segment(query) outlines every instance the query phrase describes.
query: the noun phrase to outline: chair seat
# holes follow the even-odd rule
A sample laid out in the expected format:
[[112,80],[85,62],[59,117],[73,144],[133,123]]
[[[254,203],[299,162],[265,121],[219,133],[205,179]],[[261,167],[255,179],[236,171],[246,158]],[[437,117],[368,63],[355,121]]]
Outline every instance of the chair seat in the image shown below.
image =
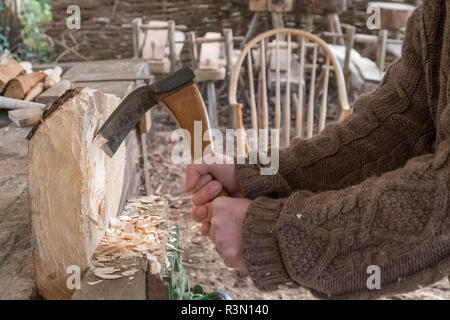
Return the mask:
[[164,59],[156,60],[149,60],[148,64],[150,73],[157,74],[166,74],[170,73],[171,69],[171,64],[169,59],[167,58],[162,58]]
[[201,82],[208,81],[220,81],[225,79],[226,75],[226,71],[225,67],[222,67],[218,69],[205,70],[197,69],[196,68],[195,73],[197,81]]

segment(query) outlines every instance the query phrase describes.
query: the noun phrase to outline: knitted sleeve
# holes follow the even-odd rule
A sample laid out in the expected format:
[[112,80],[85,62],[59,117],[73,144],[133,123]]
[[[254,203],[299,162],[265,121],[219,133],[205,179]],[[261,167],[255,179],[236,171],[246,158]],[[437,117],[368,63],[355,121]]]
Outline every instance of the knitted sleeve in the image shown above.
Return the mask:
[[[262,289],[274,289],[278,284],[293,281],[311,290],[318,296],[324,298],[375,298],[385,294],[414,290],[440,280],[446,276],[450,269],[450,138],[440,144],[436,153],[411,159],[403,168],[367,180],[359,185],[340,190],[320,193],[297,192],[284,199],[276,199],[260,197],[253,201],[249,208],[244,224],[243,242],[246,265],[255,284]],[[367,285],[373,265],[380,269],[380,287],[376,290]]]
[[[361,97],[356,101],[353,114],[343,122],[331,124],[318,136],[309,140],[294,139],[290,148],[280,151],[278,175],[272,176],[261,176],[259,165],[237,165],[237,175],[247,196],[252,199],[258,196],[283,197],[297,190],[307,190],[315,192],[340,189],[360,183],[369,177],[376,176],[401,167],[411,158],[431,152],[434,135],[434,125],[429,111],[427,89],[422,58],[420,12],[420,7],[410,20],[407,34],[403,47],[403,57],[389,68],[381,84],[375,91]],[[257,188],[262,185],[268,186],[265,188]]]
[[[450,269],[450,113],[448,80],[447,76],[450,68],[450,31],[448,27],[450,11],[446,9],[446,1],[423,1],[425,9],[419,8],[410,19],[402,59],[390,68],[382,86],[375,92],[363,98],[355,115],[341,125],[334,126],[310,142],[299,141],[282,155],[283,165],[278,176],[257,179],[253,168],[242,166],[237,168],[237,176],[247,194],[256,197],[248,209],[243,230],[244,259],[255,285],[263,289],[273,289],[281,283],[294,281],[324,298],[374,298],[386,294],[414,290],[444,278]],[[374,270],[378,270],[379,286],[372,287],[368,284]],[[436,119],[436,131],[430,132],[430,119]],[[431,141],[436,143],[435,149],[430,148]],[[265,193],[271,197],[258,196]]]

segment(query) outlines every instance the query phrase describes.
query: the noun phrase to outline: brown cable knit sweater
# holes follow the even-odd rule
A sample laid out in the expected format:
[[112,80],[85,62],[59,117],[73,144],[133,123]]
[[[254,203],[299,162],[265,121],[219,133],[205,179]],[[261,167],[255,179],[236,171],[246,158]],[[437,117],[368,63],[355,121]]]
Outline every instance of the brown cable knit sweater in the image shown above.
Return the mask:
[[[276,176],[260,176],[259,166],[238,165],[236,174],[248,198],[253,199],[246,216],[243,235],[245,260],[250,274],[257,287],[268,290],[276,288],[278,284],[294,281],[322,298],[375,298],[382,295],[413,290],[433,283],[445,277],[450,270],[450,94],[448,75],[450,70],[450,3],[443,0],[425,0],[409,20],[401,59],[392,65],[377,90],[360,98],[355,104],[355,113],[343,122],[330,125],[318,136],[309,140],[295,139],[289,149],[280,151],[280,170]],[[369,275],[366,268],[371,265],[378,265],[381,270],[381,289],[369,290],[366,283]]]

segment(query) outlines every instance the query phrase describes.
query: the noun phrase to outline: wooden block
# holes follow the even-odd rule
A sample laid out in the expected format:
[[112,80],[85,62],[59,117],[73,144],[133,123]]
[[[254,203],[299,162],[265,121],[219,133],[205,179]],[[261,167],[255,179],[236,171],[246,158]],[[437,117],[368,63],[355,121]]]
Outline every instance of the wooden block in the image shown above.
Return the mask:
[[165,58],[161,60],[150,60],[148,64],[150,73],[155,74],[166,74],[170,73],[171,68],[171,64],[169,59],[167,58]]
[[198,82],[209,81],[217,81],[224,80],[226,75],[226,71],[225,67],[220,67],[222,68],[211,70],[198,70],[200,69],[195,70],[196,79]]
[[67,92],[44,113],[43,121],[34,126],[29,135],[29,155],[28,178],[33,239],[36,243],[34,255],[36,274],[36,282],[40,295],[47,299],[69,299],[73,292],[65,285],[68,277],[67,267],[76,266],[83,272],[87,269],[95,249],[102,238],[108,225],[110,218],[117,215],[123,187],[125,160],[125,145],[121,146],[113,158],[109,158],[100,148],[101,142],[94,138],[97,131],[121,101],[118,97],[90,89],[77,88]]
[[[151,281],[152,290],[160,290],[167,295],[168,291],[167,286],[161,276],[162,265],[165,261],[165,244],[167,236],[165,219],[168,211],[168,201],[159,196],[151,196],[131,199],[125,207],[119,218],[111,220],[110,228],[111,232],[104,238],[95,253],[91,267],[83,278],[80,289],[75,291],[72,300],[147,300],[147,276]],[[152,238],[148,238],[150,234]]]
[[40,120],[43,113],[43,110],[40,108],[25,108],[27,109],[22,109],[12,110],[8,112],[8,115],[10,119],[11,120],[19,127],[29,127],[34,125]]
[[9,81],[14,78],[18,76],[23,72],[24,72],[24,68],[17,62],[13,59],[9,59],[5,64],[0,65],[0,93],[1,93]]
[[[212,42],[210,43],[203,43],[200,50],[199,69],[202,70],[217,70],[220,66],[220,60],[221,42]],[[222,34],[214,32],[208,32],[205,36],[206,39],[220,39]]]
[[161,59],[165,58],[165,52],[168,41],[168,25],[167,21],[150,21],[147,25],[148,27],[165,28],[167,29],[155,30],[146,30],[144,45],[142,51],[142,57],[145,59],[161,60]]
[[35,99],[36,102],[49,105],[50,104],[57,100],[65,91],[71,89],[72,85],[72,83],[68,80],[61,80],[61,81],[52,86],[41,94]]
[[375,2],[369,2],[367,7],[373,8],[377,7],[380,8],[380,29],[397,30],[401,28],[406,27],[408,20],[412,13],[415,9],[415,7],[411,5],[403,3]]

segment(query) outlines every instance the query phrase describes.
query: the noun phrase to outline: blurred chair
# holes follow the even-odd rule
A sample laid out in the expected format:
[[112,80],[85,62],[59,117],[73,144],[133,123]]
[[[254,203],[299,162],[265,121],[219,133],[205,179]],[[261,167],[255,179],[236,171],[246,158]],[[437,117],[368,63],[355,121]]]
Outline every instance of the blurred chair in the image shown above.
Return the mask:
[[[310,138],[319,133],[325,128],[327,121],[342,120],[348,116],[351,112],[347,97],[344,76],[339,62],[326,43],[318,37],[306,31],[295,29],[275,29],[259,35],[247,44],[241,54],[231,76],[229,90],[229,100],[233,113],[233,124],[235,128],[245,129],[242,109],[244,105],[250,108],[251,122],[247,124],[254,129],[269,129],[269,124],[272,128],[280,129],[282,134],[272,138],[272,145],[279,146],[282,138],[284,148],[290,145],[291,136]],[[332,111],[328,106],[329,100],[334,100],[329,95],[329,79],[332,74],[336,81],[337,96],[336,100],[339,105]],[[262,137],[256,137],[251,143],[252,150],[267,149],[269,145],[267,130]],[[295,118],[295,133],[291,132],[291,123]],[[242,150],[244,139],[238,139],[240,145],[237,150]],[[273,109],[274,119],[269,119],[269,109]],[[238,98],[247,103],[238,102]]]
[[134,18],[131,25],[133,32],[133,49],[135,58],[141,58],[149,60],[149,69],[152,74],[167,74],[175,71],[179,68],[180,54],[184,46],[185,34],[180,30],[186,30],[186,26],[176,26],[174,21],[150,21],[144,25],[141,18]]
[[203,38],[197,38],[194,32],[188,32],[188,42],[190,47],[191,63],[196,75],[196,79],[199,83],[206,82],[208,112],[210,123],[213,128],[218,128],[217,102],[216,93],[216,83],[219,81],[224,81],[229,78],[240,51],[234,49],[234,42],[242,38],[234,38],[232,29],[224,29],[223,34],[214,32],[207,32]]

